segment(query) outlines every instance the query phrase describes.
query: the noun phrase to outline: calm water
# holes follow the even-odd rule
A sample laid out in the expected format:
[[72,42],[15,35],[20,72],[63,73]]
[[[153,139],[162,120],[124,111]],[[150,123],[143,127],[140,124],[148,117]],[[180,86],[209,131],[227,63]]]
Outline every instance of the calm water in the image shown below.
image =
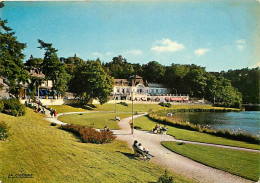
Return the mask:
[[240,129],[246,132],[249,132],[256,135],[259,135],[260,127],[260,111],[247,111],[243,112],[191,112],[175,113],[174,116],[183,121],[188,121],[192,123],[197,124],[210,125],[212,128],[217,129],[219,128],[224,129],[229,129],[231,130],[238,131],[240,127]]

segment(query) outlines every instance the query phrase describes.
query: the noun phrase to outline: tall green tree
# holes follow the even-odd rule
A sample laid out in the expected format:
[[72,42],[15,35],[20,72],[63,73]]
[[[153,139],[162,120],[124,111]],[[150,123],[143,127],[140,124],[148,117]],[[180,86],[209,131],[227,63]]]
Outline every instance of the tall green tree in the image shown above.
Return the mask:
[[108,101],[110,95],[112,91],[113,85],[113,79],[108,75],[106,73],[102,68],[100,62],[94,61],[88,61],[83,64],[76,67],[74,76],[72,79],[70,87],[70,91],[77,95],[76,96],[80,97],[83,103],[87,103],[88,102],[92,99],[98,99],[101,105]]
[[[19,42],[15,36],[15,34],[12,30],[11,28],[6,25],[9,22],[6,20],[2,20],[0,17],[0,76],[8,79],[8,83],[9,87],[11,93],[16,94],[17,94],[17,89],[21,87],[20,83],[24,83],[27,81],[28,77],[28,73],[25,69],[23,64],[24,54],[21,52],[26,48],[26,44],[22,43]],[[0,8],[3,8],[4,6],[3,2],[0,2]]]
[[144,79],[148,81],[148,82],[157,83],[162,83],[165,72],[165,67],[157,62],[158,61],[152,61],[147,64],[143,65],[143,75]]
[[43,62],[41,65],[41,68],[44,74],[45,74],[46,80],[52,80],[53,84],[53,89],[58,91],[64,94],[64,92],[68,89],[67,85],[68,79],[69,81],[69,76],[66,71],[64,63],[61,62],[58,57],[56,53],[57,51],[59,51],[52,47],[52,44],[48,43],[43,42],[45,41],[39,40],[38,41],[40,44],[41,45],[37,48],[44,49],[45,51]]

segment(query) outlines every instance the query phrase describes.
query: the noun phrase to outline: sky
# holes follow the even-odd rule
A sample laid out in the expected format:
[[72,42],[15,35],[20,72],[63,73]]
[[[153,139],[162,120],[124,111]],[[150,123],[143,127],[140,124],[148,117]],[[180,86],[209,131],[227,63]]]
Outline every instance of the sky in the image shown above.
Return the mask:
[[175,0],[171,1],[148,1],[136,2],[130,1],[88,2],[84,1],[74,2],[36,2],[32,1],[26,2],[5,2],[5,7],[0,10],[1,19],[8,19],[8,26],[13,29],[18,40],[23,43],[26,43],[27,47],[23,52],[26,56],[25,61],[31,56],[44,58],[44,51],[37,48],[39,46],[38,39],[48,43],[52,43],[54,48],[58,49],[57,53],[59,57],[70,57],[76,55],[84,60],[100,58],[101,61],[110,62],[114,56],[122,55],[129,63],[136,63],[145,64],[151,61],[157,61],[161,64],[165,65],[178,64],[195,64],[206,68],[207,71],[219,71],[233,69],[250,68],[260,66],[260,2],[256,0],[210,0],[206,1],[198,0]]

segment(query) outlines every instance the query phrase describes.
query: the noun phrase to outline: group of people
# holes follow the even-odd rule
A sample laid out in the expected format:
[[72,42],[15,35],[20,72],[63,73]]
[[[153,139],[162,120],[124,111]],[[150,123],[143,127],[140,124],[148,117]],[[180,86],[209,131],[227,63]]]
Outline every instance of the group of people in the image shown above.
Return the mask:
[[108,131],[110,131],[110,127],[109,129],[106,125],[103,130],[104,131],[110,132]]
[[115,117],[115,121],[120,121],[120,118],[117,114]]
[[151,159],[149,158],[153,157],[150,153],[149,155],[149,151],[144,148],[140,142],[139,144],[137,140],[135,140],[133,144],[133,148],[135,153],[135,155],[139,156],[140,155],[147,159]]
[[160,124],[156,124],[156,125],[153,129],[153,133],[159,134],[163,134],[166,135],[167,130],[168,130],[165,124],[162,128]]
[[50,109],[50,113],[51,117],[57,117],[57,111],[52,109]]

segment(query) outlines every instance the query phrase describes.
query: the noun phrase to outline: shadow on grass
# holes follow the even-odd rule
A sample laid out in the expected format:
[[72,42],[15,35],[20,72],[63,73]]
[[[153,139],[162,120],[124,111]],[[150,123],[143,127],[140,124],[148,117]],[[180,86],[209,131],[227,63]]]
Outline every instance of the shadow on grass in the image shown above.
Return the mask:
[[115,151],[118,152],[124,155],[130,159],[136,159],[133,153],[127,153],[119,151]]
[[88,110],[92,111],[93,110],[95,110],[93,109],[97,107],[92,107],[87,105],[75,104],[67,104],[70,106],[75,108],[79,108]]

